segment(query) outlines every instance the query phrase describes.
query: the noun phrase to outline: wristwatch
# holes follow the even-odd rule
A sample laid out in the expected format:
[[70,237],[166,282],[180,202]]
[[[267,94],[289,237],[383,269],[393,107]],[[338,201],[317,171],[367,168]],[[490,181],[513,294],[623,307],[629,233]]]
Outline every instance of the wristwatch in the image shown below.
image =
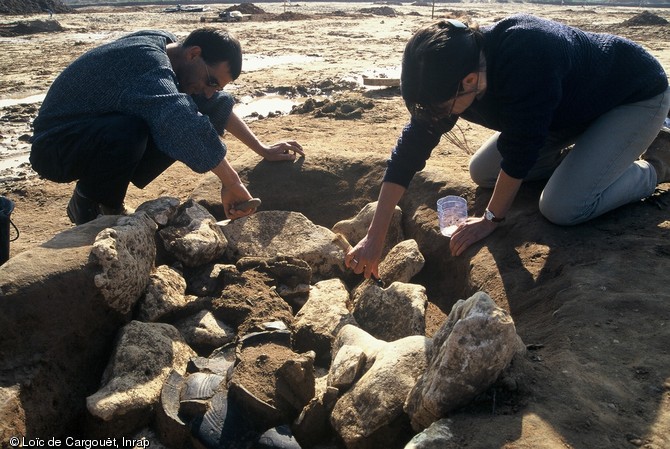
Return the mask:
[[498,223],[499,223],[505,220],[505,218],[504,217],[500,218],[496,217],[494,213],[492,212],[487,208],[485,211],[484,216],[485,219],[491,222]]

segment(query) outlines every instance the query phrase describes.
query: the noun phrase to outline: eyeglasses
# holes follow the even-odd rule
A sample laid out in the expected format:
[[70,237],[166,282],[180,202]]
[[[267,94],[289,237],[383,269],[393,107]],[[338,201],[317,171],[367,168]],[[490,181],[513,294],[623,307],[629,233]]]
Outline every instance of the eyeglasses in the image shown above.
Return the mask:
[[421,121],[429,123],[436,123],[444,119],[448,119],[452,117],[454,107],[457,100],[459,98],[472,93],[477,93],[478,89],[470,90],[466,92],[461,90],[461,86],[459,84],[456,95],[449,100],[439,104],[432,104],[424,105],[417,103],[412,104],[409,109],[412,116]]
[[210,75],[207,63],[202,59],[205,66],[207,77],[206,85],[213,88],[217,90],[222,90],[223,88],[220,84],[217,79]]

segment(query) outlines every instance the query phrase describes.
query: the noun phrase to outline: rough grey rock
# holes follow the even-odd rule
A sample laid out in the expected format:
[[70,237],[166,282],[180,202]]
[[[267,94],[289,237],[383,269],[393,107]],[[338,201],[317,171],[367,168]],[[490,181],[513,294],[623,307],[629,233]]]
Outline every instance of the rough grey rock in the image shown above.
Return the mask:
[[282,425],[270,429],[263,433],[259,438],[254,447],[261,449],[301,449],[300,445],[296,440],[292,433],[291,428],[287,425]]
[[374,337],[365,331],[354,325],[344,325],[333,342],[332,353],[334,360],[341,348],[345,346],[352,346],[360,348],[365,355],[365,365],[363,371],[367,371],[371,367],[375,360],[377,355],[387,343]]
[[97,419],[93,426],[100,424],[103,433],[120,435],[139,429],[151,419],[153,408],[158,402],[163,384],[173,370],[181,374],[185,373],[187,363],[190,357],[197,355],[186,344],[176,328],[168,324],[158,323],[143,323],[139,321],[132,321],[120,331],[118,342],[103,376],[101,389],[86,399],[86,405],[90,414]]
[[[105,357],[117,331],[131,317],[127,312],[137,301],[148,280],[155,247],[152,235],[156,225],[142,213],[131,217],[105,216],[63,232],[38,247],[16,255],[0,267],[0,376],[0,385],[17,385],[20,389],[20,408],[3,415],[0,428],[13,432],[25,425],[26,419],[30,419],[30,431],[37,435],[57,435],[80,431],[80,419],[85,413],[85,397],[97,388],[106,363]],[[135,272],[126,273],[125,263]],[[94,256],[93,245],[98,245]]]
[[216,348],[220,347],[234,340],[235,338],[235,331],[231,326],[216,318],[209,310],[202,310],[194,315],[175,323],[175,327],[180,331],[187,343],[199,353],[209,353]]
[[425,335],[425,315],[428,302],[425,289],[422,285],[395,282],[388,287],[383,289],[370,282],[364,282],[353,293],[354,307],[353,315],[360,327],[375,337],[385,341],[392,341],[411,335]]
[[[392,440],[397,445],[398,440],[404,438],[406,430],[402,424],[404,418],[403,405],[408,393],[427,366],[430,339],[423,336],[410,336],[383,345],[374,359],[374,363],[350,389],[339,398],[331,414],[331,423],[348,448],[370,448],[389,447]],[[363,339],[362,344],[367,347],[368,342]]]
[[207,264],[222,256],[226,249],[227,241],[215,219],[204,207],[192,200],[190,200],[180,206],[175,216],[168,226],[160,230],[159,234],[168,253],[189,267],[195,267]]
[[509,364],[516,353],[525,349],[518,336],[511,316],[504,310],[497,306],[487,294],[479,292],[466,300],[459,300],[453,307],[447,320],[438,331],[434,338],[429,367],[416,384],[407,398],[405,408],[411,419],[413,428],[418,431],[445,416],[451,411],[470,402],[473,398],[491,386]]
[[461,449],[462,445],[455,438],[450,428],[451,422],[449,419],[441,419],[436,421],[423,431],[415,435],[405,447],[404,449]]
[[138,319],[144,321],[159,321],[167,314],[183,306],[187,301],[185,296],[186,286],[186,281],[180,272],[166,265],[162,265],[157,267],[150,277],[149,283],[145,289],[144,296],[139,304]]
[[153,200],[147,201],[138,206],[135,211],[136,213],[141,212],[145,213],[160,227],[167,225],[176,213],[181,201],[177,198],[171,197],[162,197]]
[[328,379],[328,385],[334,387],[343,392],[349,389],[361,375],[367,361],[365,353],[360,347],[348,345],[343,345],[338,351],[334,358],[329,370]]
[[309,299],[296,315],[294,320],[295,346],[298,351],[312,350],[316,352],[318,361],[329,361],[331,357],[330,349],[335,336],[344,325],[356,323],[347,306],[349,302],[349,293],[341,280],[337,279],[332,279],[316,283],[310,290]]
[[292,426],[293,431],[300,444],[306,448],[313,447],[327,435],[330,429],[329,418],[331,412],[336,402],[338,394],[337,388],[331,387],[327,387],[324,391],[316,393],[315,397],[310,400]]
[[186,293],[201,296],[218,296],[227,283],[233,282],[238,278],[240,274],[235,265],[231,264],[221,264],[215,263],[210,265],[206,265],[193,270],[189,273]]
[[123,314],[128,313],[134,305],[136,300],[147,285],[148,275],[153,267],[156,254],[154,235],[156,228],[156,224],[143,213],[120,217],[114,226],[104,229],[98,234],[91,250],[91,255],[101,267],[101,272],[95,275],[94,281],[109,303],[113,307]]
[[388,285],[394,282],[398,282],[409,283],[414,276],[421,271],[425,263],[425,260],[415,240],[411,239],[400,242],[392,248],[384,258],[379,265],[379,277]]
[[314,224],[303,215],[299,213],[286,211],[260,211],[253,214],[233,221],[224,227],[223,231],[228,241],[226,256],[234,260],[249,256],[253,256],[270,258],[277,256],[291,256],[305,261],[311,268],[316,280],[338,277],[344,273],[344,253],[333,241],[335,235],[329,229]]
[[292,408],[295,413],[294,417],[298,415],[307,403],[315,396],[314,352],[306,352],[285,361],[274,374],[277,382],[278,404],[286,404],[282,406],[285,409]]

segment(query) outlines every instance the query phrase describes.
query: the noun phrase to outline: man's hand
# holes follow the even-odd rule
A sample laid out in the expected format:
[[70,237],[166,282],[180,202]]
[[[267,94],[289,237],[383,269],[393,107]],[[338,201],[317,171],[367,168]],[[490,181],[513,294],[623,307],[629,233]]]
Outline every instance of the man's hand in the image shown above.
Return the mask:
[[255,212],[256,208],[240,209],[236,208],[236,205],[249,200],[252,198],[245,186],[240,182],[231,185],[227,187],[223,186],[221,189],[221,199],[224,209],[227,218],[232,219],[240,218]]
[[252,199],[252,197],[241,181],[237,173],[225,157],[212,171],[220,179],[222,184],[221,193],[221,199],[225,214],[228,219],[236,219],[250,214],[255,211],[255,207],[244,209],[237,209],[235,206]]
[[452,235],[450,239],[450,248],[452,256],[457,256],[463,253],[468,247],[489,235],[497,228],[498,224],[489,221],[482,217],[472,217],[467,219],[466,223],[460,225]]
[[288,141],[279,142],[264,148],[263,155],[264,159],[270,161],[276,161],[295,160],[298,154],[303,157],[306,156],[302,147],[296,140],[290,140]]
[[226,125],[226,129],[248,147],[266,160],[271,161],[280,161],[295,160],[298,154],[303,157],[305,156],[302,146],[294,140],[282,141],[269,146],[263,144],[249,128],[246,123],[242,120],[232,111]]
[[385,235],[372,237],[367,235],[345,256],[345,265],[357,274],[363,274],[367,280],[373,275],[378,279],[379,278],[378,267],[381,257]]

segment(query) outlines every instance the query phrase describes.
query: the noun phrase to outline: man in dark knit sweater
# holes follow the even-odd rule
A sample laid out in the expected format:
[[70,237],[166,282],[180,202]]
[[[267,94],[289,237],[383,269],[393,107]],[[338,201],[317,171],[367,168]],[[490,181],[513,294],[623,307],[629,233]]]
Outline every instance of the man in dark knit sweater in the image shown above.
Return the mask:
[[375,274],[393,210],[416,172],[421,170],[442,136],[453,128],[460,117],[497,131],[473,156],[470,163],[470,176],[480,186],[494,189],[484,216],[468,218],[451,236],[450,248],[453,255],[459,255],[472,244],[490,235],[505,217],[523,180],[548,179],[539,203],[541,213],[555,224],[570,225],[584,222],[620,206],[647,197],[653,193],[657,184],[670,181],[670,155],[667,145],[651,145],[657,136],[667,140],[666,132],[659,133],[670,108],[670,94],[667,77],[660,63],[639,45],[618,36],[590,33],[553,21],[522,14],[509,17],[480,30],[454,20],[444,20],[418,31],[407,44],[403,58],[401,90],[411,116],[392,152],[384,179],[375,215],[367,234],[347,255],[346,262],[356,273]]
[[130,182],[140,188],[144,187],[178,159],[199,174],[212,170],[222,181],[221,197],[227,217],[236,218],[252,213],[253,209],[236,209],[235,205],[252,198],[226,157],[226,147],[220,137],[227,130],[266,160],[290,160],[305,153],[296,141],[280,142],[270,146],[261,143],[246,125],[233,111],[234,98],[221,90],[241,74],[242,54],[239,42],[224,30],[205,28],[193,32],[181,44],[173,34],[162,31],[143,31],[134,33],[86,52],[65,69],[52,84],[35,120],[30,161],[34,169],[45,178],[58,182],[78,181],[67,209],[70,220],[79,225],[92,220],[100,214],[117,214],[125,212],[124,199]]

